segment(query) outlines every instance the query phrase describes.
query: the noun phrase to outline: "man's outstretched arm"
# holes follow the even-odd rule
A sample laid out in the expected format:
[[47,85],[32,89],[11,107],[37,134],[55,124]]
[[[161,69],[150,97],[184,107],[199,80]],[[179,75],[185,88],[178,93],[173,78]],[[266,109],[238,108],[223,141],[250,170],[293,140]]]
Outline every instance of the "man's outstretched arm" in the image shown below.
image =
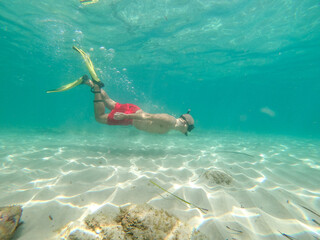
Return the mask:
[[176,118],[168,114],[152,114],[143,112],[139,112],[137,113],[129,114],[119,113],[115,113],[114,118],[117,120],[129,119],[138,120],[149,120],[159,124],[172,125],[173,127],[176,123]]

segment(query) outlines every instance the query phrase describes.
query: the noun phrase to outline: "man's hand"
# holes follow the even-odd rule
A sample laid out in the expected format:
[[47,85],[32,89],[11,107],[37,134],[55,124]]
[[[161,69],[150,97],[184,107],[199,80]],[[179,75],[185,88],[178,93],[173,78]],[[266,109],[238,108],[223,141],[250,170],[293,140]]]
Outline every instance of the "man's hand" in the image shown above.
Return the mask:
[[124,120],[126,116],[125,117],[126,114],[125,113],[117,112],[114,114],[114,119],[117,120]]

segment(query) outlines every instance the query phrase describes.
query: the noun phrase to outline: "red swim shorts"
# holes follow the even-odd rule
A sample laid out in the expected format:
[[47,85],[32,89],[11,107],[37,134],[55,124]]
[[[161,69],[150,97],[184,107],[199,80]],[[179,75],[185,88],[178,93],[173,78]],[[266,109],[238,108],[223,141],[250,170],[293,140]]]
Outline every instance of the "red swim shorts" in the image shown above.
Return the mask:
[[132,125],[132,119],[116,120],[114,118],[114,114],[117,112],[128,114],[136,113],[136,112],[141,109],[137,106],[132,104],[127,103],[125,104],[116,103],[115,107],[108,115],[108,119],[107,124],[110,125]]

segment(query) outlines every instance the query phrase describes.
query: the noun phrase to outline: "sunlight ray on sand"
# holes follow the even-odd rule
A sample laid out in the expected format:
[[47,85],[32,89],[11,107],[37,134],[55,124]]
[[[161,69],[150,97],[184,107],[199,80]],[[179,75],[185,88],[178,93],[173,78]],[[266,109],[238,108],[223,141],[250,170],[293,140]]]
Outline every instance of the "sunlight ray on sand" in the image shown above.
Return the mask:
[[[320,177],[318,168],[320,159],[315,157],[320,150],[314,145],[307,145],[304,139],[272,138],[262,136],[231,134],[227,136],[217,134],[196,136],[190,141],[175,137],[163,139],[147,135],[123,138],[114,134],[112,139],[108,133],[95,144],[83,144],[96,141],[96,136],[88,134],[51,135],[48,141],[36,133],[26,139],[23,146],[16,147],[13,140],[5,149],[5,164],[0,168],[1,190],[0,205],[19,204],[23,206],[22,220],[28,222],[21,230],[21,239],[27,240],[39,235],[54,239],[67,230],[81,228],[81,223],[87,215],[106,207],[114,211],[122,206],[147,203],[158,209],[163,209],[215,239],[229,238],[250,239],[273,239],[287,235],[299,239],[311,239],[319,236],[319,215],[320,192],[318,184]],[[198,207],[209,210],[204,212],[198,211]],[[211,144],[203,145],[204,141]],[[150,180],[159,186],[155,186]]]

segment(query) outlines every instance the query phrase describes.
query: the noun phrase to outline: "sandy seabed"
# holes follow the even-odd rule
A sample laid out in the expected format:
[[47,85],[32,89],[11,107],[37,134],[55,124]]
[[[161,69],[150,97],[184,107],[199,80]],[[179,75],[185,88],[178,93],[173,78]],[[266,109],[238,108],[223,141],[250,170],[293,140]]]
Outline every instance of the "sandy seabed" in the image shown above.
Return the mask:
[[[128,128],[111,128],[100,134],[80,133],[67,133],[41,130],[28,132],[8,131],[2,132],[0,139],[0,206],[18,204],[23,206],[22,224],[15,233],[13,240],[67,239],[68,234],[80,227],[86,217],[102,209],[117,212],[120,208],[135,204],[146,204],[178,218],[192,229],[198,230],[210,239],[254,239],[320,239],[320,140],[268,135],[255,135],[225,132],[195,133],[185,137],[177,133],[161,136],[144,134]],[[187,204],[163,190],[164,189],[192,204]],[[203,212],[198,208],[208,209]],[[162,190],[151,182],[162,187]]]

